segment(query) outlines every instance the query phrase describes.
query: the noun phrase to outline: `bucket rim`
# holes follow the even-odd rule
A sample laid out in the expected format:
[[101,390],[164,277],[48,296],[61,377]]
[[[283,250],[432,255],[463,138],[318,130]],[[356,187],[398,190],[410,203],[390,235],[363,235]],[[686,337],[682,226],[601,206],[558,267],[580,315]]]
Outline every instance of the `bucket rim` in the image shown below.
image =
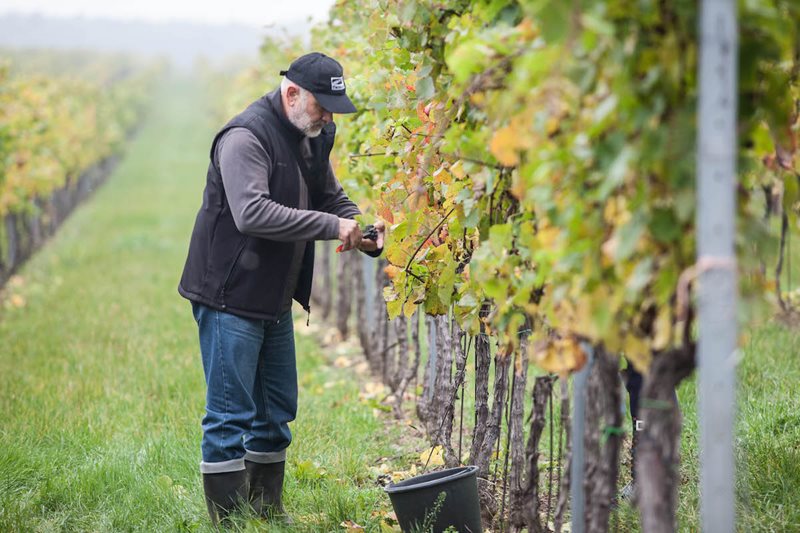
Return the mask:
[[[413,491],[445,483],[472,476],[478,472],[478,466],[472,465],[467,465],[430,472],[413,477],[384,487],[384,491],[389,494],[395,494]],[[450,474],[430,480],[419,483],[403,484],[416,479],[436,473],[447,472],[452,471]]]

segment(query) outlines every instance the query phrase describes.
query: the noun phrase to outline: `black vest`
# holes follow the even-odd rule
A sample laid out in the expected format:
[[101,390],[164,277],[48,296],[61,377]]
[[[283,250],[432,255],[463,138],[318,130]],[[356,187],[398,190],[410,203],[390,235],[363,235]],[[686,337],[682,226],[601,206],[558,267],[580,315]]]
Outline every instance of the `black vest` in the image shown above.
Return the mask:
[[[304,135],[290,123],[283,112],[279,90],[275,90],[254,102],[222,128],[213,139],[202,205],[196,218],[186,262],[178,290],[181,295],[190,300],[243,317],[274,320],[279,313],[294,246],[292,242],[280,242],[244,235],[236,227],[226,197],[218,164],[215,160],[216,145],[224,132],[235,127],[244,127],[253,133],[271,158],[270,196],[272,200],[288,207],[298,208],[299,202],[299,180],[304,178],[297,169],[302,164],[313,210],[319,196],[335,135],[335,124],[328,124],[319,136],[309,140],[313,156],[310,168],[299,153],[299,144]],[[308,242],[306,248],[294,298],[309,312],[314,258],[314,242]]]

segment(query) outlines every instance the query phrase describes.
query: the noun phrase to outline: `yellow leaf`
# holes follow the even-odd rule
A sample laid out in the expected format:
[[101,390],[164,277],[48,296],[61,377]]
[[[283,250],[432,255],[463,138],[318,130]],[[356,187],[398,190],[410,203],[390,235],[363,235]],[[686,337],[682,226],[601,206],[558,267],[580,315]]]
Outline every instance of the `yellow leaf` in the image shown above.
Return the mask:
[[359,393],[360,399],[364,400],[379,397],[385,395],[387,392],[386,387],[381,382],[370,381],[364,384],[364,389]]
[[502,165],[511,167],[519,165],[520,160],[517,151],[517,133],[510,127],[508,126],[496,131],[490,142],[490,151]]
[[477,93],[473,93],[470,97],[470,102],[474,105],[478,107],[479,107],[484,104],[485,100],[485,93],[481,92],[475,92]]
[[450,172],[459,179],[463,179],[466,177],[466,173],[463,167],[462,161],[458,159],[450,168]]
[[401,270],[400,268],[394,265],[390,264],[389,264],[385,267],[384,271],[387,275],[389,279],[394,279]]
[[347,533],[354,533],[364,531],[364,527],[358,524],[351,520],[347,520],[340,523],[340,526],[345,529]]
[[670,308],[664,305],[659,312],[654,325],[655,335],[652,344],[652,348],[655,350],[662,350],[668,347],[669,344],[672,337],[672,320]]
[[551,135],[558,131],[561,122],[560,117],[556,116],[550,116],[546,122],[546,134]]
[[17,294],[13,294],[10,299],[11,303],[14,307],[21,308],[21,307],[25,306],[26,302],[24,298]]
[[524,177],[517,173],[512,176],[512,183],[510,189],[509,189],[512,195],[519,200],[522,200],[525,196],[528,189],[528,185]]
[[433,177],[435,183],[444,184],[448,184],[452,183],[453,179],[451,174],[446,170],[443,167],[434,172]]
[[413,315],[416,310],[417,306],[410,298],[403,306],[403,312],[406,318],[410,319]]
[[610,238],[603,243],[601,247],[603,263],[603,266],[608,266],[613,264],[619,245],[619,238],[617,233],[614,233]]
[[563,376],[569,372],[578,370],[583,367],[587,359],[586,354],[577,342],[568,338],[549,341],[542,341],[529,346],[529,354],[534,363],[546,371],[557,373]]
[[607,202],[604,208],[604,220],[614,227],[626,224],[632,217],[627,205],[627,199],[623,196],[616,196],[610,198]]
[[539,229],[535,235],[539,245],[543,249],[547,249],[551,248],[560,236],[560,230],[556,227],[548,226]]
[[391,264],[398,266],[402,265],[404,266],[408,259],[408,256],[404,249],[399,246],[387,246],[386,254],[386,258],[389,262]]
[[389,524],[388,520],[382,520],[380,523],[381,533],[396,533],[401,531],[399,526]]
[[652,357],[650,344],[647,340],[637,337],[632,334],[627,334],[623,342],[623,351],[626,357],[633,365],[636,370],[641,373],[647,373]]
[[425,451],[420,455],[420,459],[423,464],[427,464],[429,466],[440,466],[444,465],[443,452],[442,446],[436,446]]

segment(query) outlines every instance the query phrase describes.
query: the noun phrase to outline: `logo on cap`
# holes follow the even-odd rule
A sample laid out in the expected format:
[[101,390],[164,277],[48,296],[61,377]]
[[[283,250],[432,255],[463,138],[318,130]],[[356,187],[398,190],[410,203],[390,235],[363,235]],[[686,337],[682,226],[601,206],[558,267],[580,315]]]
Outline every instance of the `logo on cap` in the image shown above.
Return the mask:
[[336,91],[338,91],[345,90],[345,84],[343,78],[344,77],[331,77],[331,90]]

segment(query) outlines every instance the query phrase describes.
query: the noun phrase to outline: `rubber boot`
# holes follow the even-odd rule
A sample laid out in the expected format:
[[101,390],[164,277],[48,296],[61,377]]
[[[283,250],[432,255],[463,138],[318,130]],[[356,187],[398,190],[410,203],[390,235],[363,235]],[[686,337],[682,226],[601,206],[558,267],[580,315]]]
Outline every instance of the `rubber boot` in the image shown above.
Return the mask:
[[256,514],[264,519],[276,520],[285,524],[292,524],[293,520],[286,512],[282,503],[282,492],[285,469],[285,461],[270,463],[259,463],[245,460],[246,471],[249,484],[249,496],[250,504]]
[[210,518],[215,528],[226,523],[228,515],[238,506],[247,501],[247,474],[245,469],[240,471],[207,474],[203,474],[203,482],[206,501]]

